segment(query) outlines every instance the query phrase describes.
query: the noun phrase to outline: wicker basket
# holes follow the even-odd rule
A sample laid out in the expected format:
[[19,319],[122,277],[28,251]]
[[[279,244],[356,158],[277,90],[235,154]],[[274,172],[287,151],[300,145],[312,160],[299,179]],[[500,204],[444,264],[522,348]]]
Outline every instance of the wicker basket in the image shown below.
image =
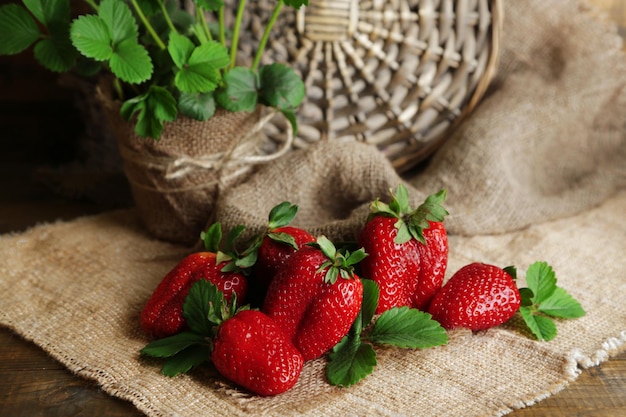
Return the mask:
[[[303,147],[320,140],[358,140],[376,145],[392,162],[398,172],[406,171],[432,154],[442,143],[457,124],[472,111],[483,96],[494,74],[497,63],[502,22],[503,0],[311,0],[308,7],[295,11],[285,8],[280,15],[263,63],[284,62],[294,67],[305,80],[307,95],[298,113],[299,133],[294,142],[294,147]],[[242,56],[251,56],[260,38],[263,27],[276,3],[272,0],[261,0],[249,3],[243,29]],[[277,142],[283,141],[289,126],[277,118],[266,126],[266,134]]]

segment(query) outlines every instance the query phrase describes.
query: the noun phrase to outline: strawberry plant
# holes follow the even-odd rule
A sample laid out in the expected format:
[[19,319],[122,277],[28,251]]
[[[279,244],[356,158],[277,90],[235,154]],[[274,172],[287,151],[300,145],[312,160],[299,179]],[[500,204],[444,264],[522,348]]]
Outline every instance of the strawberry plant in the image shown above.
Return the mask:
[[121,113],[126,121],[135,121],[135,131],[140,136],[158,139],[166,122],[173,121],[180,114],[199,120],[209,120],[218,107],[231,111],[251,111],[259,104],[273,107],[282,112],[296,130],[295,109],[304,98],[304,83],[291,67],[277,63],[260,67],[260,61],[273,26],[284,5],[298,8],[308,4],[308,0],[278,0],[249,67],[237,65],[238,46],[246,0],[239,0],[233,27],[227,29],[224,17],[226,5],[223,0],[193,0],[195,8],[193,14],[171,0],[83,0],[93,12],[72,18],[70,0],[22,0],[22,4],[12,3],[0,7],[0,55],[14,55],[32,47],[35,58],[46,68],[55,72],[71,71],[87,77],[105,73],[112,76],[114,89],[122,104]]

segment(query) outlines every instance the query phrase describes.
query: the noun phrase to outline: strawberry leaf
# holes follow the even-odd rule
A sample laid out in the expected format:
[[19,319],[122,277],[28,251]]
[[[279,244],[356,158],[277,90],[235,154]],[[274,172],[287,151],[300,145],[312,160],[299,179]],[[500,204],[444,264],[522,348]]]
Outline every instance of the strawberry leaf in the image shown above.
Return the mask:
[[224,305],[226,304],[223,293],[212,283],[204,279],[200,279],[192,285],[186,298],[183,305],[183,315],[185,318],[187,326],[194,332],[206,336],[213,336],[214,328],[227,318],[222,314]]
[[395,307],[382,313],[376,322],[369,336],[369,340],[373,343],[391,345],[403,348],[425,348],[447,344],[448,338],[446,331],[437,321],[433,320],[431,315],[422,311],[404,306],[405,307]]
[[296,215],[298,210],[298,206],[285,201],[277,205],[270,210],[269,216],[268,229],[272,230],[277,228],[286,226],[294,219]]
[[324,255],[331,260],[336,259],[337,251],[333,243],[325,236],[319,236],[317,239],[317,244]]
[[221,106],[230,111],[253,111],[258,103],[257,76],[251,69],[243,67],[235,67],[226,74],[223,77],[224,88],[219,89],[216,96],[218,101]]
[[535,314],[531,308],[527,307],[520,307],[519,311],[526,324],[533,334],[540,340],[551,341],[557,334],[557,329],[555,324],[552,319],[541,315]]
[[195,344],[201,344],[206,342],[205,338],[201,335],[193,332],[186,331],[161,339],[153,341],[146,345],[140,352],[142,354],[148,356],[161,358],[174,356],[174,355]]
[[33,50],[35,58],[45,67],[50,70],[56,72],[63,72],[68,70],[75,64],[78,53],[71,43],[68,37],[53,37],[37,42]]
[[129,7],[123,2],[119,0],[105,0],[100,3],[98,11],[98,15],[110,30],[111,39],[114,44],[118,44],[123,41],[130,39],[136,40],[138,36],[138,26]]
[[145,94],[135,97],[124,102],[121,108],[122,117],[128,122],[137,114],[137,119],[135,131],[139,136],[157,139],[162,131],[164,122],[174,120],[177,114],[176,101],[170,92],[164,88],[154,85]]
[[[211,42],[195,47],[184,64],[180,66],[175,78],[175,84],[182,92],[191,93],[206,93],[214,90],[221,81],[220,69],[228,65],[229,61],[228,51],[224,46],[212,40]],[[182,55],[175,51],[170,51],[171,56],[177,56],[179,60]]]
[[267,237],[276,242],[285,244],[291,246],[295,250],[299,249],[294,237],[291,234],[282,232],[277,233],[273,232],[267,233]]
[[280,109],[294,109],[300,104],[304,97],[305,93],[305,87],[303,82],[293,69],[286,65],[276,63],[260,67],[258,72],[259,80],[260,102],[266,105]]
[[554,291],[551,296],[544,300],[537,308],[540,312],[554,317],[565,318],[578,318],[584,316],[585,312],[579,302],[572,297],[567,291],[560,287],[557,287]]
[[345,265],[347,266],[351,266],[355,265],[367,257],[369,255],[365,252],[364,248],[362,248],[350,253],[351,252],[346,252],[345,259],[346,257]]
[[363,299],[361,308],[362,320],[362,326],[366,327],[369,325],[373,318],[377,307],[379,295],[379,289],[378,285],[375,281],[368,279],[362,279],[363,289]]
[[196,93],[192,94],[186,93],[181,93],[178,102],[178,106],[181,113],[196,120],[205,121],[211,118],[215,114],[216,104],[212,93]]
[[201,233],[201,238],[204,243],[205,249],[210,252],[217,253],[219,249],[219,245],[222,239],[222,232],[221,223],[217,222],[211,225],[207,230]]
[[133,84],[139,84],[149,79],[152,74],[153,68],[152,62],[146,49],[134,39],[126,39],[115,45],[114,51],[110,58],[109,63],[112,72],[123,81]]
[[513,280],[516,280],[517,278],[517,270],[515,266],[508,266],[503,268],[503,270],[511,276]]
[[526,281],[529,289],[533,292],[534,296],[532,300],[534,304],[540,304],[545,300],[549,298],[557,288],[556,283],[557,282],[555,274],[551,266],[545,262],[536,262],[529,266],[526,272]]
[[[353,385],[363,379],[372,372],[377,363],[376,358],[376,354],[371,344],[361,342],[360,334],[360,330],[354,331],[354,324],[352,330],[333,348],[329,354],[325,372],[329,383],[336,386],[341,386],[345,387]],[[359,317],[356,321],[360,321]]]
[[30,14],[21,6],[14,4],[0,5],[0,55],[11,55],[19,53],[26,49],[39,39],[41,33],[37,24]]
[[198,345],[197,344],[189,346],[189,347],[173,356],[166,361],[162,369],[162,373],[167,376],[172,377],[176,376],[179,374],[188,372],[192,368],[210,360],[210,348],[205,345]]
[[103,19],[96,15],[84,15],[79,17],[72,23],[71,28],[70,35],[73,45],[85,56],[100,61],[105,61],[111,58],[113,54],[112,39],[111,40],[109,29]]
[[284,4],[295,8],[297,9],[304,5],[307,6],[308,6],[309,2],[309,0],[284,0]]
[[409,213],[411,211],[409,198],[409,194],[407,188],[402,184],[398,184],[395,194],[391,191],[392,199],[389,205],[390,209],[395,213],[401,215]]
[[196,6],[200,7],[205,10],[212,11],[217,11],[222,7],[224,6],[224,1],[222,0],[193,0]]

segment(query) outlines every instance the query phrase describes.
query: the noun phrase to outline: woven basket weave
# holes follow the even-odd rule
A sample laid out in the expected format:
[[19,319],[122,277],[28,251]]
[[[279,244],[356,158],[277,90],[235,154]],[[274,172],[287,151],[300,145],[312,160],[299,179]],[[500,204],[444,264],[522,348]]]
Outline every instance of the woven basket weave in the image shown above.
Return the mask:
[[[502,21],[502,0],[310,0],[309,6],[296,11],[285,8],[280,15],[262,63],[283,62],[293,66],[303,77],[307,90],[305,101],[298,111],[299,133],[294,143],[294,147],[303,147],[320,140],[358,140],[376,145],[391,161],[398,171],[405,171],[422,161],[439,147],[454,126],[471,112],[483,96],[494,74],[497,63]],[[243,30],[242,56],[252,56],[275,3],[271,0],[249,2]],[[283,141],[288,127],[283,120],[276,120],[266,126],[266,133],[277,142]]]

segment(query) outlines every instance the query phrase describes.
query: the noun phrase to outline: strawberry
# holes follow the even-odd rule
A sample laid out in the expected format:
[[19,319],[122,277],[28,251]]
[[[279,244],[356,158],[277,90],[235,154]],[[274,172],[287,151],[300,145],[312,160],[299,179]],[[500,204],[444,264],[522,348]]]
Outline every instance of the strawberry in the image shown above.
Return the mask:
[[264,396],[274,395],[287,391],[298,381],[305,359],[273,320],[259,310],[250,310],[248,306],[238,307],[233,300],[228,302],[218,287],[206,280],[198,280],[191,287],[183,305],[183,314],[187,321],[188,330],[151,342],[140,351],[144,355],[167,359],[162,369],[163,374],[174,377],[210,360],[221,375],[232,382],[256,394]]
[[376,199],[370,206],[370,214],[358,237],[358,242],[369,255],[361,264],[362,277],[371,279],[378,284],[380,291],[377,314],[381,313],[393,307],[407,306],[421,308],[425,308],[436,290],[440,288],[447,264],[447,239],[442,222],[447,212],[441,205],[445,198],[445,190],[430,196],[415,211],[410,207],[407,188],[400,184],[388,205]]
[[213,342],[213,350],[211,354],[211,359],[218,372],[227,379],[257,394],[264,396],[275,395],[289,390],[298,380],[304,363],[303,357],[274,321],[262,312],[255,310],[243,310],[222,323]]
[[274,207],[270,212],[268,225],[266,231],[262,237],[262,242],[258,250],[258,257],[254,267],[254,277],[265,290],[276,273],[286,262],[289,257],[307,243],[315,242],[315,237],[304,229],[288,225],[296,215],[298,207],[287,202],[284,202]]
[[448,257],[448,244],[447,233],[445,228],[443,222],[435,222],[429,221],[429,227],[423,230],[423,234],[426,244],[419,243],[418,248],[420,260],[420,272],[418,276],[416,288],[411,300],[411,306],[420,310],[426,311],[430,302],[442,285],[447,267]]
[[444,328],[449,329],[460,327],[467,328],[475,331],[497,326],[509,320],[519,308],[521,300],[519,291],[512,276],[506,270],[495,266],[482,263],[472,263],[459,269],[433,298],[428,311]]
[[182,306],[192,284],[201,279],[209,280],[220,289],[229,301],[234,295],[239,300],[243,301],[247,295],[248,287],[248,280],[244,273],[243,266],[247,265],[245,258],[240,259],[233,255],[228,255],[218,250],[219,242],[221,238],[221,225],[216,222],[203,236],[206,250],[190,254],[180,261],[163,279],[156,288],[141,312],[140,321],[142,329],[150,336],[160,338],[178,333],[185,328],[185,320],[182,313]]
[[262,310],[277,323],[302,354],[305,360],[318,358],[335,346],[347,333],[358,314],[361,307],[363,294],[363,284],[354,272],[354,265],[366,256],[362,249],[352,252],[340,253],[326,237],[322,236],[317,239],[317,244],[303,247],[289,258],[286,266],[280,269],[269,286]]

